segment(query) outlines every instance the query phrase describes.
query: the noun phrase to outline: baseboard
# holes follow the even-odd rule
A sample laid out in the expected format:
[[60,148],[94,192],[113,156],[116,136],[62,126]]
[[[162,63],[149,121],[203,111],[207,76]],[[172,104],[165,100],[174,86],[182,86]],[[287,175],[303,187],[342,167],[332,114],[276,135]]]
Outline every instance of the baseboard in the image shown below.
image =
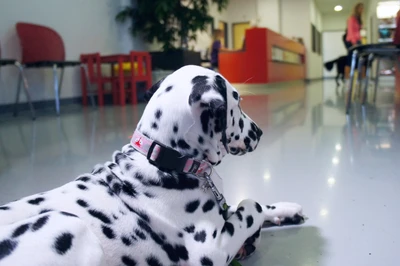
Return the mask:
[[312,79],[306,78],[305,81],[307,82],[316,81],[320,81],[324,79],[323,77],[318,77],[320,78],[310,78]]

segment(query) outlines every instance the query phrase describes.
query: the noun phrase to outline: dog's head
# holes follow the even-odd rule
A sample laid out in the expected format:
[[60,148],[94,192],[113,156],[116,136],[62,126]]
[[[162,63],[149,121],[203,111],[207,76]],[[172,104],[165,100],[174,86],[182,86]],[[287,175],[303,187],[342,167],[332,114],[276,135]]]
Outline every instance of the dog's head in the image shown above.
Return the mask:
[[219,164],[224,156],[228,153],[235,155],[241,155],[254,150],[257,146],[262,134],[261,130],[240,108],[241,99],[236,89],[219,74],[211,70],[196,66],[185,66],[157,83],[148,91],[147,95],[150,100],[138,125],[138,130],[149,137],[177,150],[183,154],[208,161],[214,165]]

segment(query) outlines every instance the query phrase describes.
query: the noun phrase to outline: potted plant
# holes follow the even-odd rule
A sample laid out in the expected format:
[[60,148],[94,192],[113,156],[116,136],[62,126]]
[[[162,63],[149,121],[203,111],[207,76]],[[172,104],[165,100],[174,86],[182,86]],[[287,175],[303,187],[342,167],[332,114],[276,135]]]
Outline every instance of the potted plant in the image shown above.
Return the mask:
[[201,61],[200,52],[188,51],[188,40],[196,40],[197,36],[197,31],[205,31],[208,25],[212,24],[213,18],[209,13],[210,5],[216,4],[219,12],[227,8],[228,0],[137,0],[133,5],[126,7],[117,14],[115,19],[119,22],[124,22],[131,18],[132,24],[130,31],[133,36],[141,35],[147,42],[152,43],[155,41],[162,45],[162,51],[151,52],[153,69],[176,70],[184,65],[191,64],[200,65]]

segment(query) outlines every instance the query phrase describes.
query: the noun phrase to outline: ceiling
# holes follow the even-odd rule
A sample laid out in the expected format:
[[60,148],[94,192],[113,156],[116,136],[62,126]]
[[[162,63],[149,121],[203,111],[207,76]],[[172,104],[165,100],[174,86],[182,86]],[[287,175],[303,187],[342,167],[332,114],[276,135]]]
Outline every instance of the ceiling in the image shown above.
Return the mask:
[[[322,14],[343,14],[350,15],[351,12],[354,6],[359,2],[363,2],[367,5],[368,0],[315,0],[317,7]],[[343,8],[343,10],[339,12],[334,11],[334,7],[337,5],[341,5]]]

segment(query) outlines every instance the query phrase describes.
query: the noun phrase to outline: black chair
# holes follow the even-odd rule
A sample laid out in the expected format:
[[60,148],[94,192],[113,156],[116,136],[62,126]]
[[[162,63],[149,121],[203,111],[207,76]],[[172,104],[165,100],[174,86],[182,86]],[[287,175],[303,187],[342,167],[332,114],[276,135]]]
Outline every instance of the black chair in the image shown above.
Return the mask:
[[346,109],[346,114],[349,114],[351,107],[352,94],[353,90],[354,76],[355,69],[357,60],[358,60],[358,79],[357,84],[361,83],[361,71],[364,64],[364,60],[366,60],[366,74],[363,92],[362,105],[366,105],[365,104],[367,97],[368,89],[368,85],[370,78],[371,66],[374,59],[377,59],[376,78],[375,76],[374,93],[373,100],[375,103],[376,99],[377,90],[379,82],[379,64],[381,59],[385,58],[389,58],[397,62],[398,62],[396,55],[400,55],[400,46],[395,45],[392,43],[381,43],[377,44],[359,45],[351,48],[350,51],[352,54],[351,66],[350,75],[350,82],[349,93],[347,98]]
[[[18,103],[19,97],[19,93],[21,85],[21,82],[23,82],[23,85],[27,100],[30,110],[32,119],[34,120],[36,119],[35,110],[32,103],[27,80],[24,74],[24,68],[18,60],[12,59],[6,59],[1,58],[1,47],[0,49],[0,67],[7,66],[13,66],[17,68],[19,72],[19,75],[17,89],[17,95],[16,103]],[[14,108],[14,116],[18,115],[17,114],[17,108],[16,110],[17,105],[15,105]]]

